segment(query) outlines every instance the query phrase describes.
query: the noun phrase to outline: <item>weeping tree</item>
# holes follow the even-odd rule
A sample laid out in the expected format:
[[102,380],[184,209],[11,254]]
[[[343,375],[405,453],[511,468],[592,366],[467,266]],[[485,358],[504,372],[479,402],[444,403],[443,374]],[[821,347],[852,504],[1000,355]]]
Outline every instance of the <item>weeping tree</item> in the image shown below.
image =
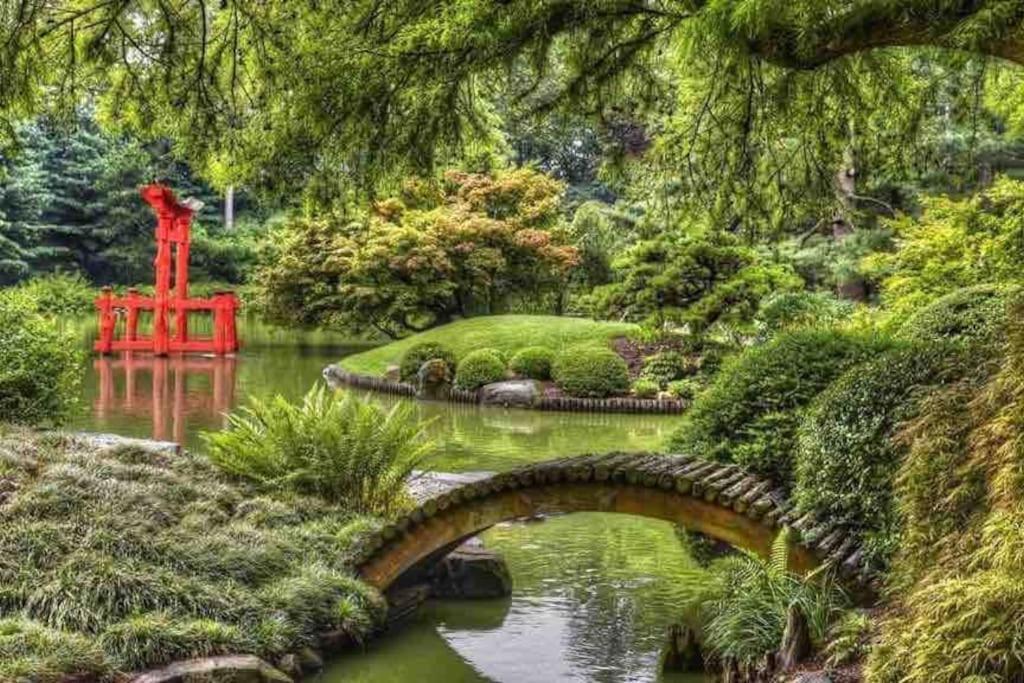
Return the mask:
[[[886,210],[886,199],[864,195],[855,180],[865,167],[888,164],[895,141],[911,137],[947,72],[923,74],[921,55],[962,66],[961,53],[1019,64],[1024,62],[1024,7],[1015,0],[562,0],[517,1],[365,0],[319,2],[216,0],[16,0],[0,6],[0,105],[8,131],[19,116],[45,109],[68,112],[84,98],[98,98],[109,123],[172,138],[209,178],[279,191],[346,192],[375,187],[404,173],[454,161],[494,143],[497,92],[540,112],[568,106],[591,113],[618,134],[625,154],[647,149],[643,115],[670,112],[657,153],[682,188],[727,219],[778,223],[782,214],[799,202],[832,207],[846,219],[860,210]],[[968,86],[953,94],[967,97],[974,91]]]

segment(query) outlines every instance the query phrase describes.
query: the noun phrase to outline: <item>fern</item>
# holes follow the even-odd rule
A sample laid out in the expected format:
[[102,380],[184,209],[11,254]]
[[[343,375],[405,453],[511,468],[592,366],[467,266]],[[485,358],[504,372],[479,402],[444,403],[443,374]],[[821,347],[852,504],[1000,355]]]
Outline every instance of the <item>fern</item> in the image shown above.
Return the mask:
[[351,394],[333,394],[322,386],[312,389],[298,406],[279,396],[269,400],[250,399],[249,405],[229,416],[227,428],[220,432],[203,434],[211,460],[223,470],[271,490],[288,490],[315,495],[361,513],[389,515],[397,511],[406,500],[405,483],[411,473],[434,449],[425,436],[424,425],[415,419],[408,405],[399,405],[389,410]]

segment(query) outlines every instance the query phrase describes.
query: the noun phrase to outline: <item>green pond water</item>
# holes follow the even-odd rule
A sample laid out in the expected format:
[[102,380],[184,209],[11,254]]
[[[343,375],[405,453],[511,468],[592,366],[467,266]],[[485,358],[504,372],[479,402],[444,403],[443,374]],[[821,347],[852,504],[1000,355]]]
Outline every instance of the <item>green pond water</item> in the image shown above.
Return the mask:
[[[506,555],[515,585],[511,599],[491,601],[433,601],[409,624],[371,643],[366,652],[338,658],[321,677],[322,682],[405,683],[615,681],[704,681],[702,676],[660,675],[659,659],[668,626],[680,618],[681,593],[696,580],[693,565],[668,523],[621,515],[581,513],[530,523],[501,524],[483,534],[484,543]],[[221,427],[226,413],[250,396],[280,394],[297,399],[320,380],[323,366],[366,347],[334,335],[280,330],[246,319],[240,329],[244,347],[236,358],[187,357],[158,359],[144,355],[88,358],[81,413],[74,426],[80,429],[178,441],[191,448],[201,449],[200,432]],[[533,461],[578,453],[657,449],[678,422],[678,417],[544,413],[448,404],[414,404],[430,424],[429,432],[440,448],[430,468],[443,471],[500,470]],[[82,338],[89,344],[94,332],[85,324]]]

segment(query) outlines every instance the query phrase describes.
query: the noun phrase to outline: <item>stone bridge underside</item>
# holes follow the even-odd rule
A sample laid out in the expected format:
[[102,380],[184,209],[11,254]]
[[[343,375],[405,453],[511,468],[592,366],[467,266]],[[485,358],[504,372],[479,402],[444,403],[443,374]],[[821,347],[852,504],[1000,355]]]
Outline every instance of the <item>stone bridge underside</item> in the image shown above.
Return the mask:
[[543,515],[588,511],[625,513],[669,521],[766,556],[778,532],[784,527],[792,529],[791,570],[804,573],[826,562],[856,591],[870,590],[870,578],[863,563],[863,554],[851,534],[809,515],[798,516],[773,484],[736,466],[685,456],[613,453],[559,459],[532,464],[457,487],[423,502],[413,511],[368,539],[357,565],[361,578],[382,591],[393,587],[409,570],[418,570],[441,557],[463,541],[500,522]]

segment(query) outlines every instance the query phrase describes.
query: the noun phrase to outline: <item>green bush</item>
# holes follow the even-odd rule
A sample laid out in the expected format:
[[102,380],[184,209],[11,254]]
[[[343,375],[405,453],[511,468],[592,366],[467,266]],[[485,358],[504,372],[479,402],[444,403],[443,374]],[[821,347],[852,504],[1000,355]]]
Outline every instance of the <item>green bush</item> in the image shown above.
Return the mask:
[[691,401],[695,399],[699,393],[703,390],[704,386],[700,380],[693,378],[680,380],[667,383],[666,391],[671,394],[674,398],[687,401]]
[[435,342],[424,342],[410,347],[403,355],[400,362],[400,377],[403,382],[416,382],[417,374],[421,366],[427,361],[435,359],[441,359],[448,365],[451,373],[455,373],[458,361],[454,353],[443,345]]
[[828,387],[812,404],[800,429],[794,495],[799,508],[844,526],[852,533],[868,535],[873,560],[884,563],[897,541],[897,525],[893,502],[893,479],[901,464],[903,449],[892,439],[901,422],[913,416],[919,399],[931,389],[962,374],[966,366],[959,346],[948,343],[918,344],[891,349],[849,370]]
[[76,404],[79,395],[82,370],[81,342],[70,332],[62,332],[54,321],[45,319],[33,311],[32,303],[24,296],[16,294],[0,295],[0,419],[9,422],[25,424],[59,424],[68,417]]
[[500,381],[505,378],[505,364],[500,355],[492,349],[479,349],[468,354],[459,362],[456,372],[454,384],[460,389],[473,390],[487,384]]
[[640,378],[633,382],[631,389],[632,394],[640,398],[653,398],[659,393],[660,387],[656,381],[644,378]]
[[95,308],[94,302],[99,292],[82,275],[59,273],[39,276],[18,285],[17,290],[29,298],[36,311],[46,316],[67,319],[91,314]]
[[940,298],[911,315],[900,328],[900,334],[908,339],[923,341],[940,341],[947,340],[962,341],[992,347],[1005,338],[1009,319],[1008,310],[1013,301],[1020,297],[1021,288],[1014,285],[980,285],[961,289]]
[[735,462],[789,487],[796,448],[796,433],[803,411],[822,390],[847,369],[887,348],[892,343],[880,338],[834,331],[813,329],[782,334],[766,344],[749,348],[743,353],[728,360],[708,389],[702,392],[692,407],[683,417],[682,425],[670,440],[670,450],[713,459]]
[[406,499],[405,484],[410,472],[421,464],[433,447],[425,438],[423,427],[409,406],[400,404],[389,410],[353,394],[337,395],[319,385],[307,394],[299,406],[279,396],[267,402],[252,397],[248,406],[230,414],[226,430],[203,434],[211,461],[225,471],[254,482],[270,490],[287,490],[316,495],[357,512],[386,515],[396,512]]
[[539,380],[549,380],[551,376],[551,370],[555,355],[549,348],[541,346],[533,346],[522,349],[515,353],[510,362],[510,369],[516,374],[522,377]]
[[659,387],[663,387],[670,382],[681,379],[686,375],[690,365],[686,357],[676,351],[663,351],[645,359],[641,373],[641,377],[655,382]]
[[762,302],[755,317],[755,325],[761,338],[769,338],[780,332],[815,326],[830,326],[845,319],[853,313],[854,306],[851,302],[839,299],[827,292],[820,292],[798,291],[800,292],[780,292],[769,297]]
[[627,364],[618,354],[609,349],[590,346],[580,346],[563,351],[557,356],[552,368],[552,375],[558,386],[568,395],[582,397],[605,397],[611,395],[626,393],[629,389],[629,376]]

